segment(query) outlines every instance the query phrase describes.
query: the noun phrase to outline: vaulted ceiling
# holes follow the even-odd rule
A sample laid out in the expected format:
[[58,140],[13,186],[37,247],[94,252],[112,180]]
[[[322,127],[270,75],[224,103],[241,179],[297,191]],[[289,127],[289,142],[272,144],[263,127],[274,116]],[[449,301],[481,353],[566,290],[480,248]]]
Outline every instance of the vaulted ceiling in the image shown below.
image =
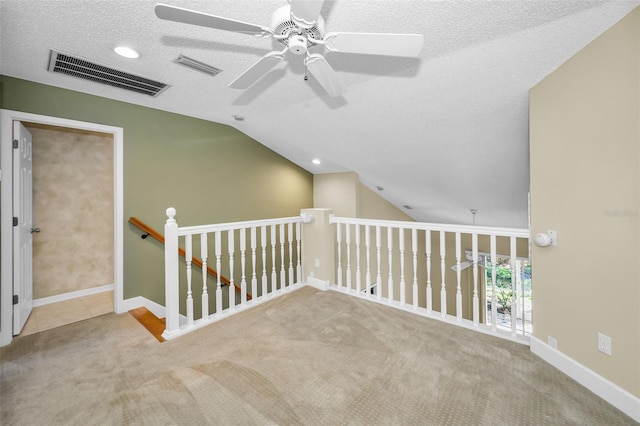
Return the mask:
[[[327,31],[409,33],[424,35],[424,44],[417,59],[328,52],[320,45],[310,50],[324,55],[346,87],[345,95],[331,98],[311,75],[305,82],[303,58],[291,54],[247,90],[230,89],[227,85],[268,51],[283,49],[272,39],[161,20],[153,13],[156,2],[144,0],[0,0],[0,74],[15,77],[231,125],[314,174],[347,171],[357,172],[363,183],[419,221],[472,223],[471,209],[477,209],[476,224],[509,227],[526,227],[529,183],[528,144],[528,90],[566,60],[633,9],[640,1],[540,0],[495,1],[479,0],[326,0],[321,11]],[[153,97],[47,71],[51,48],[113,68],[170,84],[169,89]],[[272,13],[287,0],[162,0],[168,4],[269,27]],[[222,69],[216,77],[174,63],[181,54]],[[142,53],[138,60],[126,59],[114,54],[113,47],[127,45]],[[311,164],[314,157],[322,160],[320,165]]]

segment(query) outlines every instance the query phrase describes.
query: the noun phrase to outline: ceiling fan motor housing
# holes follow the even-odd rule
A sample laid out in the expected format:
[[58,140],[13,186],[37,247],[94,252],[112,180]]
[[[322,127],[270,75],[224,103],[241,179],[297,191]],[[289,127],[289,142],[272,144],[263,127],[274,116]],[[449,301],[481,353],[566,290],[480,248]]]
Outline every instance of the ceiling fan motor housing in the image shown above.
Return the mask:
[[[299,54],[305,53],[307,49],[314,44],[308,40],[322,40],[324,33],[324,19],[319,15],[314,26],[310,28],[303,28],[296,25],[291,18],[290,13],[290,6],[286,5],[276,10],[272,15],[271,26],[276,36],[287,36],[279,41],[286,46],[290,46],[294,38],[291,35],[301,36],[304,41],[305,48],[302,52],[289,48],[292,53]],[[301,40],[297,39],[292,43],[299,45]]]

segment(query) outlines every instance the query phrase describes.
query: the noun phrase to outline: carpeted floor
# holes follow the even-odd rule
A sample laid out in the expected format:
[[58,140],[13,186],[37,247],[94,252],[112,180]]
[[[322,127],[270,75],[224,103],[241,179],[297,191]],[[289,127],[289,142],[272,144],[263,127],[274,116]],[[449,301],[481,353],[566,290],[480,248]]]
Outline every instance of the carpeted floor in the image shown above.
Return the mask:
[[18,339],[0,351],[0,425],[117,425],[121,424],[322,425],[615,425],[636,424],[628,417],[535,356],[523,346],[333,292],[323,292],[307,287],[175,340],[160,343],[129,314],[110,314]]

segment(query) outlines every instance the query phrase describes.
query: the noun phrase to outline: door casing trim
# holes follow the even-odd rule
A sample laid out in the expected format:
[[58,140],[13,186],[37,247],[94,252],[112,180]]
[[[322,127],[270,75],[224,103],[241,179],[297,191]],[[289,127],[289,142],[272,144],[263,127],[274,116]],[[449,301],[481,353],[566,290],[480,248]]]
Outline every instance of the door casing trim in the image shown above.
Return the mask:
[[114,163],[114,312],[119,313],[123,312],[124,307],[123,298],[123,232],[124,228],[123,205],[123,146],[124,132],[123,128],[17,111],[0,109],[0,165],[1,173],[0,188],[1,192],[0,207],[0,231],[3,237],[0,246],[0,346],[4,346],[12,342],[13,336],[13,284],[12,280],[13,272],[13,234],[12,225],[13,210],[12,206],[13,178],[12,145],[13,121],[20,121],[113,134]]

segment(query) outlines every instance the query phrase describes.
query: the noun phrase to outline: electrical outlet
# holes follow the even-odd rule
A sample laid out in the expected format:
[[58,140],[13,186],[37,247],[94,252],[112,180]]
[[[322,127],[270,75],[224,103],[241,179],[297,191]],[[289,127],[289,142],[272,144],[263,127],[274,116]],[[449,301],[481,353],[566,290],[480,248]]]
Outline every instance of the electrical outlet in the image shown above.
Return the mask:
[[610,356],[612,355],[612,345],[611,338],[601,333],[598,333],[598,350]]
[[557,340],[554,338],[550,336],[548,336],[548,346],[549,346],[554,349],[557,349]]
[[320,259],[318,258],[316,258],[314,263],[315,267],[315,268],[319,268],[320,266]]

